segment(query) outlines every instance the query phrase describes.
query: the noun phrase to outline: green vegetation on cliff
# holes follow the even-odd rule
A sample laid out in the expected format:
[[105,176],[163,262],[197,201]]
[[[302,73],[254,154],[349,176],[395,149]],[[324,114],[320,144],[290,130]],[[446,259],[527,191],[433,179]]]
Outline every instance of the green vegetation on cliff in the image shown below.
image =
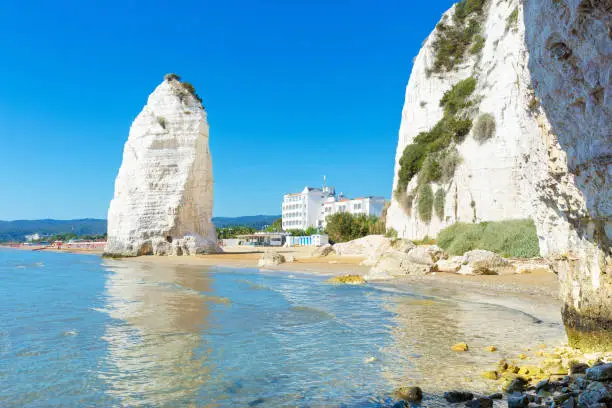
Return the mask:
[[[481,29],[481,21],[485,4],[485,0],[463,0],[456,4],[453,18],[451,23],[447,23],[447,19],[443,19],[437,26],[436,36],[433,43],[433,48],[435,52],[435,60],[433,66],[427,73],[441,73],[450,71],[458,64],[463,63],[467,49],[469,49],[473,55],[479,52],[484,44],[484,39],[479,36]],[[478,45],[472,47],[473,43]]]
[[[412,143],[406,146],[399,161],[398,184],[394,196],[406,211],[410,211],[411,201],[415,197],[421,201],[419,197],[423,192],[428,193],[422,188],[432,182],[448,182],[454,174],[455,169],[461,160],[455,146],[458,143],[462,142],[472,127],[472,120],[463,112],[473,104],[471,97],[476,87],[476,78],[470,77],[459,82],[446,92],[440,101],[440,106],[444,108],[444,115],[430,131],[419,133],[414,139]],[[408,183],[418,174],[418,184],[417,191],[406,194]],[[419,210],[419,214],[423,214],[420,219],[428,222],[431,218],[431,207],[429,212]]]
[[468,251],[475,249],[483,249],[495,252],[506,257],[515,257],[526,258],[539,256],[539,244],[535,225],[532,220],[510,220],[495,222],[483,222],[478,224],[456,223],[439,232],[436,244],[452,255],[461,255]]
[[[444,114],[442,118],[430,131],[420,133],[414,138],[413,143],[407,145],[399,161],[400,167],[399,171],[398,192],[405,192],[407,185],[413,177],[424,169],[419,181],[421,185],[440,180],[444,174],[443,169],[453,170],[458,161],[453,149],[449,149],[452,143],[461,142],[470,130],[472,126],[472,120],[460,112],[472,105],[470,97],[476,88],[476,78],[470,77],[459,82],[446,92],[440,102],[440,106],[444,107]],[[450,166],[445,162],[447,158],[455,164]]]

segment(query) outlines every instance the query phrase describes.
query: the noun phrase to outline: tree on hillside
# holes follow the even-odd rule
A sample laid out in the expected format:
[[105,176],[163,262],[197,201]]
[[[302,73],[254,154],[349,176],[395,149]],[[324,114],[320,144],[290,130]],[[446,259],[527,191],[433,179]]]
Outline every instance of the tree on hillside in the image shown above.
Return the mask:
[[263,230],[266,232],[282,232],[282,218],[277,218],[279,219],[274,220],[274,222],[270,225],[269,225]]
[[327,216],[327,224],[326,231],[331,241],[336,242],[344,242],[374,234],[385,234],[385,224],[384,219],[371,215],[367,216],[363,214],[354,215],[346,212],[341,212]]

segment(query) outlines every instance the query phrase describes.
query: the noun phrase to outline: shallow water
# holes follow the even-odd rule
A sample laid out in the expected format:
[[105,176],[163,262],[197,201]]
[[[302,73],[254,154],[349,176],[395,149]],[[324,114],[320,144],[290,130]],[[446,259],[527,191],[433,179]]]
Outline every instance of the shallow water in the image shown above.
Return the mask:
[[[527,344],[552,343],[563,339],[563,328],[557,320],[541,321],[528,314],[505,307],[441,296],[435,290],[418,292],[387,287],[328,285],[322,278],[294,273],[264,273],[254,269],[176,267],[128,261],[103,260],[95,256],[4,250],[0,249],[0,406],[170,406],[225,407],[246,406],[273,407],[384,407],[392,403],[391,391],[400,385],[419,384],[428,396],[423,406],[445,406],[437,395],[453,387],[488,392],[492,386],[478,374],[504,356],[516,356]],[[470,353],[456,353],[449,350],[451,344],[465,340],[470,346]],[[501,352],[487,353],[481,348],[493,343]]]

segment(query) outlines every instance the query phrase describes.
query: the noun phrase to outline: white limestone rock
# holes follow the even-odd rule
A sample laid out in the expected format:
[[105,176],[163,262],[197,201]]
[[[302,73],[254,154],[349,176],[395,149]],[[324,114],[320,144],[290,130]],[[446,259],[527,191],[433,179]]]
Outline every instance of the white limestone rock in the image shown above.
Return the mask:
[[[472,116],[474,120],[482,113],[490,113],[496,120],[496,135],[483,143],[478,143],[471,132],[457,148],[463,160],[450,181],[433,185],[433,191],[445,190],[444,215],[440,218],[434,213],[431,222],[421,221],[414,211],[405,210],[394,196],[387,214],[387,227],[396,229],[400,237],[412,239],[436,236],[440,230],[456,222],[474,222],[529,218],[534,220],[537,230],[541,255],[554,259],[553,268],[562,282],[561,296],[565,303],[563,313],[566,326],[582,331],[612,333],[612,266],[611,238],[612,234],[612,107],[612,49],[610,1],[579,0],[489,1],[485,5],[481,35],[486,39],[482,51],[475,55],[467,53],[465,61],[449,72],[427,75],[435,59],[434,40],[438,34],[438,28],[430,34],[416,58],[407,87],[396,154],[393,191],[398,187],[399,160],[405,148],[420,132],[428,131],[441,119],[443,112],[440,101],[444,93],[461,80],[473,75],[477,80]],[[416,187],[416,177],[407,185],[407,192]],[[444,14],[448,22],[452,21],[453,8]],[[516,11],[516,27],[508,22]]]
[[[428,131],[442,118],[444,108],[440,106],[441,97],[458,82],[471,76],[477,79],[473,117],[474,123],[480,114],[488,113],[494,116],[497,130],[491,139],[483,143],[476,142],[471,131],[457,148],[462,160],[449,183],[433,184],[434,192],[442,188],[445,192],[444,215],[441,219],[434,213],[430,222],[421,221],[414,210],[409,214],[394,197],[387,213],[387,227],[396,229],[400,237],[411,239],[422,239],[426,236],[435,237],[440,230],[456,222],[473,222],[528,218],[535,218],[532,202],[538,179],[546,177],[548,157],[538,118],[528,107],[533,96],[522,19],[523,6],[519,0],[489,1],[485,7],[482,35],[486,40],[482,50],[477,56],[467,52],[465,61],[450,72],[427,75],[435,59],[434,40],[438,34],[436,29],[429,35],[415,60],[406,91],[395,161],[394,192],[398,186],[399,161],[405,148],[421,132]],[[508,18],[518,8],[519,16],[516,28],[507,29]],[[444,13],[448,22],[452,21],[454,8]],[[407,187],[409,192],[416,186],[416,176]],[[411,207],[416,209],[416,200]]]
[[287,262],[284,256],[274,251],[269,251],[264,253],[258,261],[258,267],[275,266]]
[[432,265],[438,261],[442,256],[443,254],[441,249],[435,245],[424,245],[422,246],[418,246],[409,251],[407,259],[411,262],[416,264],[425,265]]
[[575,346],[593,347],[597,343],[590,339],[583,341],[575,335],[575,331],[596,333],[599,340],[599,347],[612,346],[612,201],[612,4],[609,0],[542,0],[525,3],[525,39],[529,52],[529,66],[535,94],[541,102],[543,136],[548,146],[548,176],[539,180],[534,199],[546,205],[539,205],[535,216],[542,254],[554,256],[553,266],[561,281],[561,297],[564,302],[563,315],[570,343]]
[[435,271],[440,272],[457,273],[460,269],[462,267],[463,263],[456,260],[451,259],[447,260],[441,259],[436,262],[434,268]]
[[391,246],[391,240],[381,235],[369,235],[367,236],[343,243],[337,243],[333,245],[334,250],[337,255],[346,256],[362,256],[370,259],[388,250]]
[[317,247],[311,251],[311,256],[314,257],[324,257],[329,255],[334,254],[334,249],[331,244],[326,244],[319,247]]
[[211,157],[208,144],[209,132],[206,113],[201,103],[177,78],[167,77],[148,98],[147,104],[133,122],[124,150],[123,159],[115,184],[115,193],[108,212],[108,241],[105,251],[109,255],[132,256],[155,254],[160,255],[187,255],[220,251],[216,239],[215,229],[211,221],[213,206],[213,181]]

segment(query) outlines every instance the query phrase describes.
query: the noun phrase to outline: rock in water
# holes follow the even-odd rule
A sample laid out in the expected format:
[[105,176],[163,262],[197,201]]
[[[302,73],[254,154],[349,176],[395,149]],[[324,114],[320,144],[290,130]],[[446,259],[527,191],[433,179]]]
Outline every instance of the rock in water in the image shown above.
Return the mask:
[[213,185],[212,166],[208,140],[209,132],[206,113],[199,98],[190,84],[181,82],[178,76],[169,74],[148,98],[147,104],[133,122],[124,150],[123,159],[115,184],[115,192],[108,213],[108,240],[105,252],[109,255],[125,256],[154,255],[188,255],[201,253],[218,252],[215,229],[211,221],[213,206]]

